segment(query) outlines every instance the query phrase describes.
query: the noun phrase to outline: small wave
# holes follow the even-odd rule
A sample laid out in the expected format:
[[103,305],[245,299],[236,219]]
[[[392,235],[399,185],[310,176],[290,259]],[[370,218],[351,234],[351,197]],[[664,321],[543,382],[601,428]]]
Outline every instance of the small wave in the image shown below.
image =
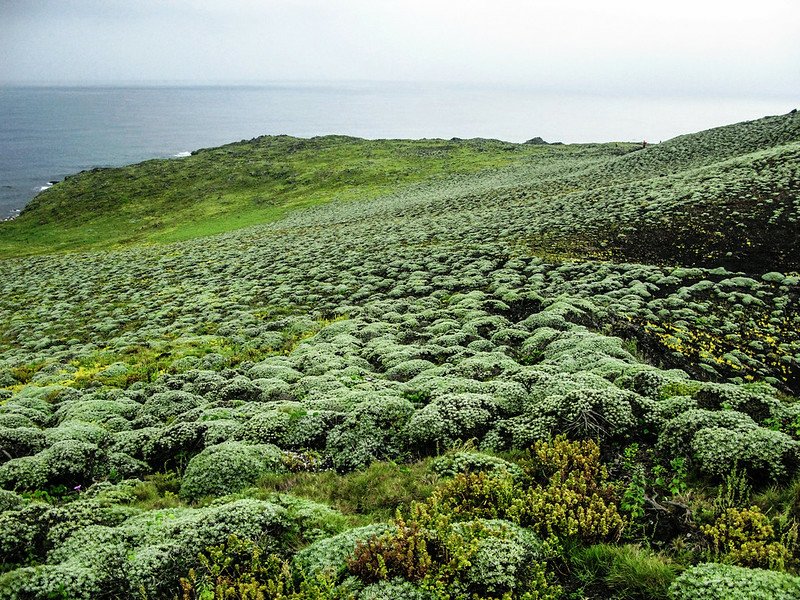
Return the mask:
[[54,185],[52,182],[48,182],[46,185],[38,187],[38,191],[41,192],[48,189]]
[[173,155],[173,157],[178,158],[182,158],[191,156],[191,152],[187,151],[183,151],[185,152],[180,152],[176,154]]

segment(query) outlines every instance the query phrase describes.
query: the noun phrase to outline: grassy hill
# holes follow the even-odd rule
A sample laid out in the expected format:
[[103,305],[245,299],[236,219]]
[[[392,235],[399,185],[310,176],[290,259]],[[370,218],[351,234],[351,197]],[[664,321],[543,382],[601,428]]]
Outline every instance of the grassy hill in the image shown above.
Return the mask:
[[[532,159],[549,152],[541,147],[488,140],[447,141],[443,140],[365,140],[341,136],[300,139],[287,136],[266,136],[217,148],[200,150],[183,159],[152,160],[128,167],[97,169],[69,177],[37,196],[16,220],[0,226],[0,257],[68,250],[117,247],[134,243],[168,242],[213,234],[279,219],[291,210],[333,201],[367,200],[424,180],[493,168]],[[611,144],[615,150],[626,145]],[[573,148],[564,153],[573,156]]]
[[792,113],[684,136],[644,149],[631,144],[523,145],[483,140],[366,141],[349,138],[260,138],[171,160],[77,174],[40,195],[17,220],[0,226],[0,542],[0,598],[336,598],[373,599],[674,598],[796,598],[800,592],[800,401],[800,238],[800,115]]

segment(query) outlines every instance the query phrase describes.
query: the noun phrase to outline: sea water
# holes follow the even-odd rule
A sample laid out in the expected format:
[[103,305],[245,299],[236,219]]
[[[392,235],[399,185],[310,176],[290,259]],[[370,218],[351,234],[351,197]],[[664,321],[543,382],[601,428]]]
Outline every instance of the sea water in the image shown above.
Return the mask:
[[277,83],[257,86],[43,87],[0,87],[0,219],[15,215],[42,189],[72,173],[95,167],[122,165],[153,158],[178,158],[197,148],[213,146],[267,134],[287,134],[305,137],[328,134],[344,134],[368,138],[491,138],[520,142],[538,136],[552,142],[648,141],[657,142],[684,133],[788,111],[796,107],[793,98],[731,98],[598,95],[537,90],[536,86],[520,87],[393,83]]

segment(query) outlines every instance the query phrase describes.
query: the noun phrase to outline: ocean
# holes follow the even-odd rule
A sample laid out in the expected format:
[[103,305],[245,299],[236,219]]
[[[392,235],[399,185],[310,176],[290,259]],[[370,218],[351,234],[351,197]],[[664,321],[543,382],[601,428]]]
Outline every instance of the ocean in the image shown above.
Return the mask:
[[461,138],[484,137],[519,142],[538,136],[550,142],[642,141],[657,142],[682,134],[772,114],[782,114],[798,106],[795,98],[732,98],[640,96],[635,97],[543,91],[532,87],[518,87],[393,83],[304,84],[278,83],[258,86],[48,87],[0,87],[0,219],[16,215],[40,190],[74,172],[101,166],[118,166],[153,158],[177,157],[189,151],[268,134],[287,134],[305,137],[337,133],[369,138]]

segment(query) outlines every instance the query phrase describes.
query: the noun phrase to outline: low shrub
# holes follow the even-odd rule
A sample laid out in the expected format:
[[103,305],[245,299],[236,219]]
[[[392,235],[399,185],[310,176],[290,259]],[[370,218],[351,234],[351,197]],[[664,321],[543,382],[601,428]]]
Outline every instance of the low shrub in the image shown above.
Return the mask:
[[800,578],[779,572],[712,563],[705,563],[688,569],[674,580],[669,590],[672,600],[768,600],[796,600],[800,595]]
[[393,530],[393,526],[385,523],[379,523],[351,529],[337,535],[317,541],[296,553],[293,558],[292,563],[295,568],[313,577],[320,576],[327,576],[337,579],[347,571],[347,559],[352,556],[359,544]]
[[348,570],[364,582],[373,583],[381,581],[404,580],[416,582],[420,589],[428,591],[435,598],[470,598],[501,597],[510,599],[523,598],[556,598],[560,589],[548,581],[543,561],[544,557],[541,541],[528,531],[506,521],[478,519],[453,523],[446,516],[430,514],[424,506],[416,505],[408,521],[399,514],[394,522],[395,529],[359,543],[348,561]]
[[523,475],[522,469],[516,464],[491,455],[477,452],[452,452],[436,458],[431,464],[432,471],[442,476],[451,477],[460,473],[472,473],[482,471],[493,473],[497,471],[506,471],[517,479],[521,479]]
[[327,452],[338,471],[348,471],[365,467],[375,460],[396,459],[405,452],[408,443],[403,430],[414,412],[413,405],[406,399],[379,396],[374,399],[359,403],[342,423],[331,430],[327,439]]
[[259,478],[266,473],[282,470],[281,452],[276,446],[265,444],[252,444],[230,441],[209,447],[191,459],[187,465],[180,491],[182,497],[193,500],[209,495],[223,495],[233,493],[256,483]]
[[493,398],[489,394],[459,393],[438,396],[412,416],[408,425],[407,432],[410,444],[418,454],[425,455],[435,454],[450,448],[458,442],[473,439],[482,439],[491,427],[498,410]]
[[790,552],[777,535],[768,517],[762,513],[756,505],[749,508],[729,508],[718,517],[713,524],[701,526],[701,531],[709,537],[712,550],[719,558],[737,565],[748,567],[760,567],[781,570],[785,569],[791,559]]
[[764,479],[779,481],[796,472],[800,458],[800,444],[784,433],[759,427],[740,431],[717,427],[710,427],[699,430],[692,440],[691,448],[698,467],[706,473],[720,478],[738,466],[754,479]]
[[532,449],[533,459],[528,471],[535,481],[541,482],[529,488],[515,501],[510,513],[515,521],[534,530],[543,538],[561,540],[569,538],[578,539],[585,543],[614,540],[620,536],[625,523],[617,508],[614,489],[609,481],[606,467],[601,463],[599,446],[593,440],[571,441],[560,437],[551,441],[537,442]]

